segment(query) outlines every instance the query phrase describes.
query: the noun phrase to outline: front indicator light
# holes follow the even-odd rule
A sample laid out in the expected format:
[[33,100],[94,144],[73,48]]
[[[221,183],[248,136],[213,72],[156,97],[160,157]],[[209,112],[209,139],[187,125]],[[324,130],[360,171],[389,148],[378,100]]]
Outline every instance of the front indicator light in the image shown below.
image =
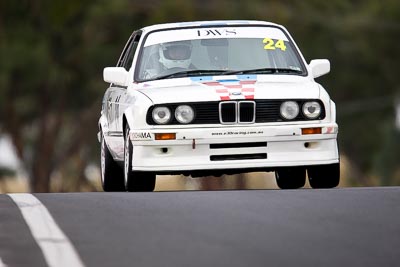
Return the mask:
[[155,133],[155,140],[175,140],[176,138],[176,133]]
[[302,135],[318,134],[321,134],[322,133],[322,129],[321,127],[318,127],[314,128],[304,128],[300,129],[302,130]]

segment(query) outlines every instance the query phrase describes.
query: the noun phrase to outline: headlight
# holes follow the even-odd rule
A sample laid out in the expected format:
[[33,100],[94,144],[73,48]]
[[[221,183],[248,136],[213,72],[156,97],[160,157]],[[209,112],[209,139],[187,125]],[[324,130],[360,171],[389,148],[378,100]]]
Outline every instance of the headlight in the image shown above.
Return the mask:
[[166,124],[170,121],[171,117],[171,113],[168,107],[156,107],[152,112],[152,117],[154,121],[158,124]]
[[194,117],[194,112],[193,108],[187,105],[180,105],[182,106],[178,106],[175,111],[175,117],[177,121],[183,124],[187,124],[193,121]]
[[303,108],[302,109],[303,113],[306,117],[310,119],[314,119],[318,117],[321,113],[321,106],[318,102],[314,101],[310,102],[307,102],[303,104]]
[[297,103],[298,102],[290,101],[286,101],[281,104],[280,111],[282,117],[288,120],[292,120],[292,119],[296,118],[299,113],[299,107]]

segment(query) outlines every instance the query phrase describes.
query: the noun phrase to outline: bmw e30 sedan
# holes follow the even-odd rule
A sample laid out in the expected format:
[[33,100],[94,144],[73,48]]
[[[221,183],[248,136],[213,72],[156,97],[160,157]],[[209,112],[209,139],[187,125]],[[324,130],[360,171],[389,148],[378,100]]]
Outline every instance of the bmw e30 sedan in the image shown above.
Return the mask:
[[277,185],[284,190],[304,187],[307,172],[310,185],[314,188],[331,188],[338,185],[340,177],[337,138],[336,107],[325,89],[313,79],[330,72],[330,62],[325,59],[317,59],[307,63],[289,33],[283,26],[263,21],[204,21],[153,25],[133,32],[123,50],[116,67],[106,67],[102,75],[109,86],[103,98],[98,137],[101,144],[101,174],[103,189],[107,191],[154,191],[156,175],[169,174],[182,174],[194,177],[261,171],[275,171]]

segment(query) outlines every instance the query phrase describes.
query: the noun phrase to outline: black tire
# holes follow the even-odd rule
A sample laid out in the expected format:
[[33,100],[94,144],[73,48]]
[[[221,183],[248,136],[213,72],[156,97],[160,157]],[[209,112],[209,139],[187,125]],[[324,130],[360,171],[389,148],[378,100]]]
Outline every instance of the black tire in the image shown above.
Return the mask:
[[305,184],[306,178],[305,174],[306,172],[304,167],[286,167],[284,168],[280,168],[275,171],[276,182],[279,188],[284,189],[297,189],[303,187]]
[[334,163],[336,164],[322,165],[317,165],[308,167],[307,169],[309,180],[309,182],[312,188],[332,188],[337,187],[340,181],[340,163]]
[[105,192],[118,192],[125,191],[124,180],[123,169],[114,161],[105,141],[104,137],[102,135],[101,142],[101,177],[102,187]]
[[149,172],[144,172],[132,171],[132,154],[133,148],[132,143],[129,139],[129,130],[128,125],[125,130],[124,158],[124,175],[125,185],[126,191],[131,192],[149,192],[154,191],[156,180],[156,174]]

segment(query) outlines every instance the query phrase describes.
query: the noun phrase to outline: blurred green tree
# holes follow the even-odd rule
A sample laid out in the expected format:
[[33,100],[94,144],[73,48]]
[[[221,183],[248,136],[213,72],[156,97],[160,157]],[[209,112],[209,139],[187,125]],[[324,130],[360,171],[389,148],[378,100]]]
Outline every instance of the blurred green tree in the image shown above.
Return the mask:
[[[65,3],[58,1],[1,1],[0,6],[0,58],[0,81],[1,127],[3,131],[9,133],[17,150],[18,155],[30,174],[31,190],[37,192],[47,192],[50,188],[50,177],[53,171],[57,169],[61,163],[68,159],[89,143],[95,133],[96,115],[99,105],[99,94],[93,84],[93,68],[87,68],[90,59],[85,53],[86,45],[82,28],[85,24],[89,7],[88,1],[69,1]],[[93,65],[99,64],[99,60],[93,60]]]

